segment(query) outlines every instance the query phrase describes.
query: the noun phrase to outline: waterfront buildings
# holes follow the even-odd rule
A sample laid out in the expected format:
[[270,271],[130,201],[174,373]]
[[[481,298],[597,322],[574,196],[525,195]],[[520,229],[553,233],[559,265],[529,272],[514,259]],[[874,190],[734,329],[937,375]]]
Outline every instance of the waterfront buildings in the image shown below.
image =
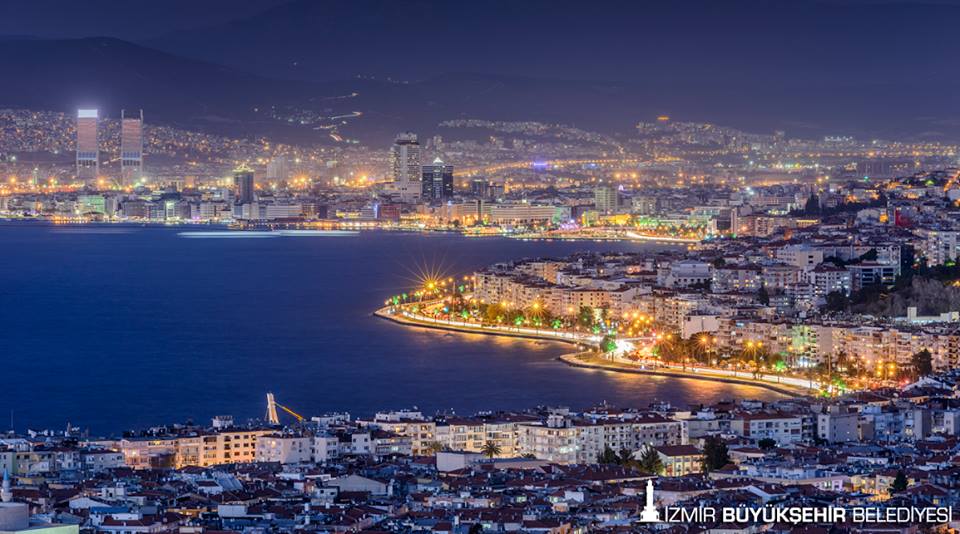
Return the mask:
[[143,149],[144,145],[143,116],[144,111],[140,110],[138,116],[127,117],[126,112],[121,110],[121,133],[120,152],[121,186],[129,186],[139,183],[143,175]]
[[422,166],[422,199],[427,202],[435,202],[446,201],[452,199],[454,195],[454,169],[452,165],[447,165],[438,157],[433,160],[432,164]]
[[99,153],[98,128],[99,112],[95,109],[79,109],[77,113],[76,126],[76,175],[78,180],[86,184],[95,184],[99,176]]
[[619,190],[614,184],[604,183],[597,186],[594,190],[594,204],[597,211],[601,214],[608,215],[617,213],[619,209]]
[[422,191],[421,148],[416,134],[408,132],[397,136],[390,151],[390,157],[394,191],[401,202],[414,202],[420,199]]
[[[249,531],[345,532],[366,529],[389,532],[452,532],[470,529],[545,532],[624,530],[656,533],[640,520],[649,480],[656,506],[744,508],[814,506],[889,508],[958,506],[960,454],[958,387],[960,376],[953,370],[900,387],[829,398],[789,398],[767,403],[742,399],[684,408],[657,403],[642,409],[601,405],[579,410],[558,407],[457,416],[409,410],[384,411],[358,421],[343,413],[323,415],[281,426],[236,425],[231,417],[217,416],[210,427],[176,424],[128,434],[124,438],[102,439],[45,431],[25,436],[0,436],[0,467],[8,473],[1,495],[6,508],[19,506],[16,532],[91,533]],[[897,526],[897,531],[955,526],[958,519],[945,516],[931,522],[910,521]],[[737,526],[737,530],[791,532],[795,529],[748,522]],[[706,520],[695,524],[674,524],[669,528],[683,533],[721,526]],[[827,526],[838,532],[863,532],[857,524],[807,524],[804,528]],[[723,446],[722,465],[705,461],[707,447]],[[643,463],[652,452],[657,463]]]
[[233,181],[236,204],[244,205],[253,203],[256,197],[254,171],[246,167],[241,167],[234,172],[234,181]]

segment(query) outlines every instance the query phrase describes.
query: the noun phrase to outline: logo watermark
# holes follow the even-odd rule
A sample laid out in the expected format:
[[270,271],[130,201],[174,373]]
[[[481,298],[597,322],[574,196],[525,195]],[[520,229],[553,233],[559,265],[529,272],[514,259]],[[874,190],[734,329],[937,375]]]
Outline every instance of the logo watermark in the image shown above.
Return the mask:
[[832,506],[822,507],[803,506],[719,507],[708,506],[691,508],[670,506],[659,509],[654,505],[654,491],[652,479],[647,481],[645,505],[641,511],[640,521],[647,523],[778,523],[797,525],[816,523],[834,523],[851,522],[859,524],[907,524],[912,525],[949,523],[953,517],[952,507],[887,507],[865,506],[841,507]]

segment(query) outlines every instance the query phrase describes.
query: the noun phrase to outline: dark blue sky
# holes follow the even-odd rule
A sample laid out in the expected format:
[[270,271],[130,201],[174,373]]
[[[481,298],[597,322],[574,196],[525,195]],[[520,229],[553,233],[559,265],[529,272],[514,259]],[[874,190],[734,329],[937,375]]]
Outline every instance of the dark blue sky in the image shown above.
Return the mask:
[[669,76],[680,81],[700,80],[715,84],[752,82],[818,84],[905,83],[955,81],[949,61],[960,51],[955,34],[960,18],[960,1],[800,0],[484,0],[471,1],[407,0],[5,0],[0,3],[0,35],[32,35],[55,38],[109,36],[266,73],[291,77],[336,79],[351,74],[388,75],[403,79],[460,71],[565,79],[640,80]]
[[273,6],[283,3],[287,0],[168,0],[158,1],[136,0],[1,0],[0,5],[0,35],[21,34],[59,38],[72,37],[107,36],[130,40],[150,38],[172,31],[221,23],[237,18],[254,14]]
[[[960,27],[960,1],[921,2],[865,0],[478,0],[474,2],[435,0],[171,0],[1,0],[0,35],[32,35],[48,38],[111,36],[185,58],[204,61],[272,79],[327,83],[366,77],[412,83],[416,95],[392,93],[365,108],[388,118],[397,114],[388,106],[404,95],[427,111],[440,108],[443,117],[500,110],[504,118],[523,119],[530,100],[544,109],[536,118],[548,118],[554,109],[557,120],[622,129],[651,114],[665,112],[682,119],[709,120],[757,131],[805,132],[941,138],[960,136],[960,78],[955,65],[960,52],[956,28]],[[353,89],[345,86],[315,90],[322,93]],[[364,97],[375,98],[376,90],[365,88]],[[467,74],[488,78],[450,78]]]

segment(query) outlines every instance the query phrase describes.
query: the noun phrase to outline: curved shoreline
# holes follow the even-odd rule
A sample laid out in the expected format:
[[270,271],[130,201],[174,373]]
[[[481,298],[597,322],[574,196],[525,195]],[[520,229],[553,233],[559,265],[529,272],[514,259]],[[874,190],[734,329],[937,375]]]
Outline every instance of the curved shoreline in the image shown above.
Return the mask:
[[[583,353],[567,353],[555,359],[571,367],[632,374],[703,380],[763,388],[779,394],[791,397],[805,396],[811,394],[808,389],[787,385],[723,376],[664,369],[640,369],[610,362],[590,362],[581,360],[577,357]],[[555,338],[541,335],[504,331],[485,331],[451,325],[422,322],[406,317],[386,312],[385,307],[372,312],[373,316],[401,325],[436,330],[484,335],[490,335],[546,341],[553,341],[570,344],[589,344],[582,340]]]
[[560,362],[572,367],[622,373],[656,376],[696,380],[702,380],[763,388],[785,396],[794,397],[808,395],[807,390],[783,385],[778,385],[760,381],[752,381],[738,378],[670,370],[666,369],[643,369],[619,365],[615,363],[597,362],[587,362],[579,359],[577,353],[563,355],[557,358]]
[[580,344],[591,344],[583,340],[577,340],[561,338],[555,338],[541,335],[518,332],[500,331],[486,331],[461,327],[454,325],[450,325],[420,322],[409,318],[388,313],[384,311],[387,308],[380,308],[371,314],[377,317],[404,326],[420,327],[426,329],[447,331],[461,333],[484,335],[489,335],[545,341],[551,341],[575,345]]

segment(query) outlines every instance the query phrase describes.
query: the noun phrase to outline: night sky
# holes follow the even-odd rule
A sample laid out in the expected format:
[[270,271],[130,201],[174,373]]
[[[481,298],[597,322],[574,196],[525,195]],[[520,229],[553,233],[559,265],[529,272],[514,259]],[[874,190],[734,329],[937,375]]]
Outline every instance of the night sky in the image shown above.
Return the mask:
[[[960,130],[959,75],[955,65],[960,53],[956,30],[960,21],[960,2],[683,0],[657,1],[490,0],[470,2],[412,0],[172,0],[161,2],[110,0],[3,0],[0,4],[0,35],[49,38],[114,37],[192,60],[200,60],[273,79],[326,83],[363,77],[417,84],[434,77],[465,73],[509,78],[508,85],[532,81],[552,83],[544,97],[560,107],[597,106],[597,115],[611,113],[596,95],[571,94],[570,82],[592,84],[635,96],[635,101],[617,101],[648,113],[665,112],[690,120],[713,120],[755,130],[783,129],[923,137],[952,136]],[[506,92],[496,98],[510,99],[514,93]]]

